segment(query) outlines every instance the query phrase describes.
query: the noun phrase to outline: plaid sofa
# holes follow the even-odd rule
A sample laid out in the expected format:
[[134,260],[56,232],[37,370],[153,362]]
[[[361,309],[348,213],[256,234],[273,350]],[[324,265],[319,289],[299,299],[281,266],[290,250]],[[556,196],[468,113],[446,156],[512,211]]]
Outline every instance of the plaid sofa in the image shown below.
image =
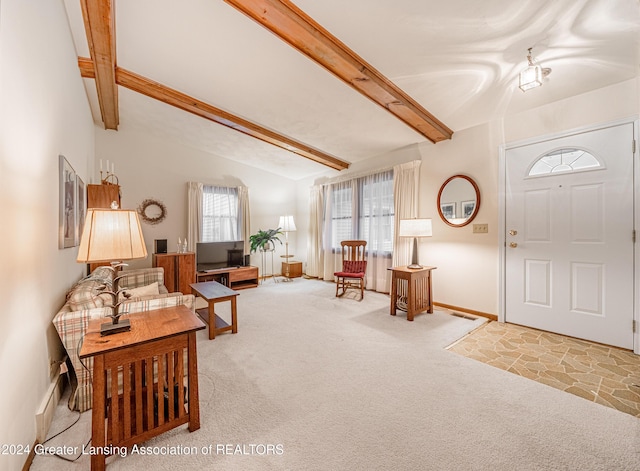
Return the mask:
[[[93,364],[93,359],[80,360],[79,353],[89,320],[104,317],[111,314],[111,296],[101,292],[104,285],[109,291],[113,287],[114,271],[105,267],[98,267],[88,276],[80,280],[68,291],[65,303],[53,319],[53,323],[61,339],[73,367],[76,381],[68,403],[71,408],[84,412],[92,407],[92,392],[91,375]],[[131,314],[184,304],[193,311],[196,300],[192,294],[169,293],[164,285],[164,270],[160,267],[119,272],[118,288],[130,288],[128,289],[151,285],[157,281],[160,294],[130,298],[120,307]]]

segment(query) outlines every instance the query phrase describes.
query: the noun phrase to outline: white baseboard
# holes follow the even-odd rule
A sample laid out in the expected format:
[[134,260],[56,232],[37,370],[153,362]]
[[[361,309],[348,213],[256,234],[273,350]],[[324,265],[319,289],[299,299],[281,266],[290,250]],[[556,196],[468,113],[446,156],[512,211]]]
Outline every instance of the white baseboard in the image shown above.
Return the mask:
[[57,374],[54,375],[36,414],[36,439],[38,443],[43,443],[46,438],[47,434],[52,422],[57,405],[58,405],[63,392],[65,383],[63,374],[59,364]]

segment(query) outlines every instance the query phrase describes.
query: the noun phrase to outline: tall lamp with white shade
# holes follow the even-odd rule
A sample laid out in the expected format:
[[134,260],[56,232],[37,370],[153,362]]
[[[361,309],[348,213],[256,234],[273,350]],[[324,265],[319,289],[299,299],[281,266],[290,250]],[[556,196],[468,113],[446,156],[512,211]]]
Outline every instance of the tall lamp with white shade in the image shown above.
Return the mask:
[[417,239],[423,237],[432,237],[432,220],[428,218],[426,219],[404,219],[400,220],[399,233],[399,237],[413,237],[412,263],[406,268],[413,269],[419,269],[423,268],[418,262],[418,244]]
[[285,235],[285,255],[284,255],[286,267],[286,272],[284,275],[288,281],[290,280],[289,275],[289,258],[294,256],[288,254],[288,233],[293,232],[297,230],[295,224],[294,219],[292,215],[286,215],[284,216],[280,216],[278,226]]
[[[147,252],[137,212],[133,210],[101,209],[88,209],[78,251],[77,262],[82,263],[110,262],[113,267],[126,260],[147,258]],[[112,291],[107,291],[113,298],[112,324],[106,323],[101,325],[101,335],[107,335],[131,329],[129,319],[118,320],[120,316],[127,312],[120,312],[121,301],[118,300],[118,283],[119,277],[115,277]]]

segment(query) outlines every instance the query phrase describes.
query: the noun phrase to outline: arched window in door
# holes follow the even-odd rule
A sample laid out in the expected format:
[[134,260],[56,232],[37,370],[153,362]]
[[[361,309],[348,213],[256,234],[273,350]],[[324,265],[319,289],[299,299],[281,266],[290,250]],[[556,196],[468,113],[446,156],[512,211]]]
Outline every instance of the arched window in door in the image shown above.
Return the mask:
[[599,169],[604,169],[605,165],[596,157],[592,154],[582,149],[572,148],[561,148],[543,155],[534,162],[529,169],[527,176],[529,177],[544,176],[552,174],[574,172]]

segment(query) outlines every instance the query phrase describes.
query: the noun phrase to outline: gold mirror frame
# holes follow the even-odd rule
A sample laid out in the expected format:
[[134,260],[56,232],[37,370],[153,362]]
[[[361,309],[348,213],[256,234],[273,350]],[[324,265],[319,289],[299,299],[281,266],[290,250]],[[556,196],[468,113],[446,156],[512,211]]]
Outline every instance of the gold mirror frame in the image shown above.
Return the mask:
[[[437,199],[437,205],[438,213],[442,220],[448,225],[454,227],[464,227],[473,221],[479,210],[481,198],[479,188],[475,181],[466,175],[458,174],[447,179],[440,188]],[[459,178],[468,181],[472,186],[475,193],[475,207],[469,217],[459,223],[454,223],[446,218],[442,211],[442,204],[441,197],[447,185],[452,181]]]

